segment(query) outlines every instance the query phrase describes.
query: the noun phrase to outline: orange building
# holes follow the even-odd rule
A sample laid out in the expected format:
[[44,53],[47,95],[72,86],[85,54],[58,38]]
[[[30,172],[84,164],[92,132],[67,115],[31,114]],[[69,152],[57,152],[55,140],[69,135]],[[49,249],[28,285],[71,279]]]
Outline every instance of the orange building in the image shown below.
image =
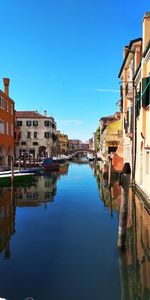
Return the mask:
[[10,159],[14,154],[14,102],[9,96],[9,81],[8,77],[3,79],[4,85],[4,92],[0,90],[0,167],[6,166],[10,164]]

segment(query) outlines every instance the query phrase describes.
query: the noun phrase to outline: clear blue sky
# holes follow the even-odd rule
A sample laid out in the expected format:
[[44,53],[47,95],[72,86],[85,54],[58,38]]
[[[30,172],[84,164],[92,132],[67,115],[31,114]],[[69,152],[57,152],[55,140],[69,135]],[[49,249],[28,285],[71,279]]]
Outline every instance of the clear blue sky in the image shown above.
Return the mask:
[[140,1],[134,0],[130,1],[114,0],[107,1],[93,0],[9,0],[5,1],[1,1],[1,18],[0,35],[1,39],[0,60],[0,89],[3,89],[2,77],[10,77],[10,97],[14,99],[16,110],[37,110],[40,112],[47,110],[48,114],[54,117],[58,123],[58,128],[63,132],[68,134],[70,138],[78,138],[83,140],[87,140],[97,128],[100,117],[114,113],[117,109],[115,104],[119,98],[119,90],[118,74],[122,61],[122,50],[124,45],[128,44],[131,39],[137,38],[142,35],[142,22],[143,16],[146,11],[150,11],[150,4],[149,0],[144,0]]

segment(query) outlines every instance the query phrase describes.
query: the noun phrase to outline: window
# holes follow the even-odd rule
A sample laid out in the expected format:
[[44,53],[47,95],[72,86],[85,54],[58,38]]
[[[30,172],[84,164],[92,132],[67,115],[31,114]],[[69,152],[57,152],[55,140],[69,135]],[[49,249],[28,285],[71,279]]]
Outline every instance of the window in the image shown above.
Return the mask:
[[6,110],[8,113],[8,101],[5,102]]
[[33,142],[33,145],[38,145],[38,142]]
[[26,122],[26,126],[31,126],[31,121],[29,120],[27,121]]
[[52,123],[52,128],[55,129],[56,129],[56,124],[54,123]]
[[44,126],[48,126],[49,128],[50,124],[50,121],[46,121],[48,120],[44,121]]
[[36,120],[37,121],[33,121],[33,126],[38,126],[38,121]]
[[34,138],[37,138],[37,132],[34,132]]
[[53,141],[56,141],[57,140],[57,136],[56,135],[52,133],[52,137]]
[[45,138],[49,138],[49,132],[44,132],[44,136]]
[[14,109],[13,108],[13,104],[11,104],[11,115],[13,115]]
[[11,124],[11,136],[15,135],[14,134],[13,128],[13,124]]
[[0,120],[0,133],[3,134],[4,134],[4,121],[2,120]]
[[4,100],[0,95],[0,108],[3,108],[4,110]]
[[21,142],[21,145],[26,145],[26,142],[22,141],[24,142]]
[[149,157],[149,151],[147,151],[146,154],[146,175],[149,175],[149,166],[150,162]]
[[27,132],[27,139],[30,139],[31,137],[31,132]]
[[145,77],[147,78],[142,78],[142,105],[145,109],[150,103],[150,81],[149,77]]
[[6,135],[10,134],[9,133],[8,128],[8,122],[6,122]]
[[17,121],[17,126],[21,127],[22,125],[22,121],[17,120],[19,121]]

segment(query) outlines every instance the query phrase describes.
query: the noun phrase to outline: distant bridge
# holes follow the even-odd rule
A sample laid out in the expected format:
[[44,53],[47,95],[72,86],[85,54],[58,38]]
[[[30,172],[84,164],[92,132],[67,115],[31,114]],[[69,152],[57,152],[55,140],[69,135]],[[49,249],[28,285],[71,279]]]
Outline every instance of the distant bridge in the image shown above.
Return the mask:
[[95,150],[87,149],[72,149],[74,150],[69,150],[68,153],[70,155],[74,154],[75,155],[83,153],[90,153],[94,155],[96,155],[96,151]]

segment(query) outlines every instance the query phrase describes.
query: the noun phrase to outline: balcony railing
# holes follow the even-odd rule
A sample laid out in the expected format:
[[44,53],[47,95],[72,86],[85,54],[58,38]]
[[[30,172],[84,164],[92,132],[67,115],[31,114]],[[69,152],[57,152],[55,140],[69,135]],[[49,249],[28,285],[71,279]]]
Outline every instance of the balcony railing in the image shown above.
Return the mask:
[[112,134],[108,134],[108,136],[106,133],[106,139],[105,139],[107,142],[116,141],[118,142],[118,140],[119,142],[122,136],[122,131],[119,131],[118,129],[118,133],[114,134],[116,133]]

